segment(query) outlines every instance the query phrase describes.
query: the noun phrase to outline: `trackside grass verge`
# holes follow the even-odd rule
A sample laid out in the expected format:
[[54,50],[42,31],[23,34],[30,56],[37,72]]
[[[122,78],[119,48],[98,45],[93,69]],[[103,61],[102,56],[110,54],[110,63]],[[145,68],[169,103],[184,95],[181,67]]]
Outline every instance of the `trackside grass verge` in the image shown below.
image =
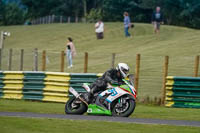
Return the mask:
[[[200,121],[200,116],[199,118],[200,110],[200,109],[192,109],[186,108],[188,109],[180,108],[169,108],[157,106],[144,105],[138,104],[137,103],[135,111],[131,116],[131,117],[136,118],[147,118],[158,119],[177,120],[183,120]],[[65,114],[64,110],[65,106],[65,104],[55,103],[47,103],[37,102],[25,101],[11,100],[7,100],[1,99],[0,102],[0,111],[9,112],[31,112],[36,113],[55,114]]]
[[196,127],[175,126],[163,125],[135,124],[126,123],[110,122],[85,121],[73,120],[50,119],[37,118],[28,118],[8,117],[0,117],[0,128],[2,133],[55,133],[106,133],[148,133],[199,133],[200,129],[200,128]]

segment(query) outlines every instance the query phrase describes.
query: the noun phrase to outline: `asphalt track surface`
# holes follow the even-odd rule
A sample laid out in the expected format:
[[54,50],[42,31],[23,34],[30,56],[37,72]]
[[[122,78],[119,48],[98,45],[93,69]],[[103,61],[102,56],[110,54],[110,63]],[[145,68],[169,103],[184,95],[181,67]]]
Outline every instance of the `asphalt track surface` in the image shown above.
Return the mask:
[[33,118],[52,118],[61,119],[78,120],[85,120],[100,121],[117,122],[128,123],[145,124],[152,124],[167,125],[184,126],[200,127],[200,121],[195,121],[177,120],[170,120],[152,119],[134,118],[128,118],[105,116],[98,116],[80,115],[71,115],[53,114],[42,114],[36,113],[18,112],[0,112],[0,116],[18,117]]

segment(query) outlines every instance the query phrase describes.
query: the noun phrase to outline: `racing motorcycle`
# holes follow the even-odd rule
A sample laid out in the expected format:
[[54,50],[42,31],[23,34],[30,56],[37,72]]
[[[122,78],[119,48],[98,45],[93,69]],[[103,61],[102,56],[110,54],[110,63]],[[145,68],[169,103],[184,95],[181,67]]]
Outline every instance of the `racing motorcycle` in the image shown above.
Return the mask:
[[[93,98],[89,104],[83,100],[82,95],[85,93],[78,93],[75,89],[71,87],[69,88],[69,92],[73,95],[67,102],[65,106],[65,113],[68,114],[76,114],[80,115],[85,113],[86,112],[90,115],[102,115],[113,116],[126,117],[130,116],[133,112],[135,108],[136,104],[136,91],[131,81],[123,79],[123,80],[125,84],[119,86],[115,85],[110,85],[109,83],[107,90],[94,94]],[[90,92],[90,88],[88,83],[84,83],[83,86],[87,92]]]

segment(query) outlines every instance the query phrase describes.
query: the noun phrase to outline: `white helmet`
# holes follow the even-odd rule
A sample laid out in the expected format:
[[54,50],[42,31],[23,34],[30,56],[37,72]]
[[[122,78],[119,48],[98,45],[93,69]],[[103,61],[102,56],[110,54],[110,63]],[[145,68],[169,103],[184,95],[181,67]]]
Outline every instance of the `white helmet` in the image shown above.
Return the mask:
[[121,74],[123,78],[126,78],[127,77],[129,72],[129,68],[127,64],[125,63],[118,63],[117,67],[116,68]]

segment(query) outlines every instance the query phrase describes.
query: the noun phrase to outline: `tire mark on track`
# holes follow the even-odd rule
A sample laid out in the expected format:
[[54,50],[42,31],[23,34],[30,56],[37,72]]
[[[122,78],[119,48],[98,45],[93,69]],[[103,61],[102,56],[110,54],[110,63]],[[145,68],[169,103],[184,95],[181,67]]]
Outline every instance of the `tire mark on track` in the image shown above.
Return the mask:
[[167,125],[184,126],[200,127],[200,121],[195,121],[177,120],[170,120],[152,119],[134,118],[119,117],[103,116],[98,116],[80,115],[71,115],[53,114],[41,114],[37,113],[19,112],[0,112],[0,116],[18,117],[35,118],[53,118],[62,119],[79,120],[89,120],[102,121],[117,122],[121,122],[141,124],[152,124]]

